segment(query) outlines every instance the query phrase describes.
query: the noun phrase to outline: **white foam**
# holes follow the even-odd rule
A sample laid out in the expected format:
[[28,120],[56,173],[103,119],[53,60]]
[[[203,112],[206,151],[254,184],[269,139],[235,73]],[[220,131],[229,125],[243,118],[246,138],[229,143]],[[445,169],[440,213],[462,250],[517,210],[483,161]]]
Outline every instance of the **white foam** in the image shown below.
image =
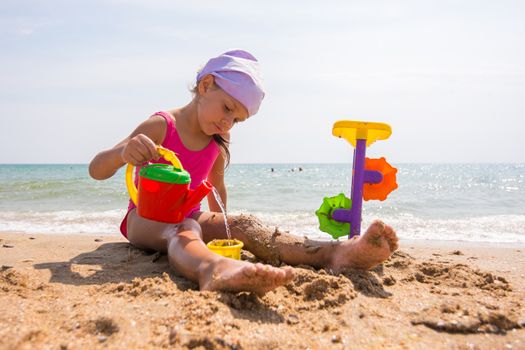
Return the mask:
[[[525,243],[525,215],[499,215],[485,216],[461,219],[428,219],[418,218],[408,214],[386,217],[382,217],[383,221],[395,227],[397,232],[400,237],[410,239],[429,239],[482,242],[502,242],[509,243],[514,242]],[[374,219],[369,217],[364,220],[370,222]]]
[[70,211],[40,212],[0,212],[0,231],[8,231],[28,233],[74,233],[112,235],[119,234],[119,225],[126,211],[120,209],[111,210],[98,212]]
[[[374,220],[379,218],[396,229],[398,236],[402,239],[425,239],[482,242],[525,243],[525,215],[498,215],[459,219],[425,219],[416,217],[410,214],[398,214],[389,216],[364,216],[361,229],[365,230]],[[312,213],[298,211],[292,212],[269,213],[265,212],[251,212],[267,224],[278,226],[282,229],[299,236],[305,236],[315,239],[330,239],[329,235],[319,230],[317,217]],[[240,210],[231,214],[240,214]]]
[[[380,218],[386,223],[394,227],[400,238],[405,239],[430,239],[479,242],[525,243],[525,215],[501,215],[485,216],[461,219],[427,219],[415,216],[411,214],[396,213],[382,216],[364,215],[362,225],[362,231],[376,218]],[[118,235],[120,223],[125,213],[124,208],[95,212],[91,212],[75,210],[48,212],[36,212],[32,211],[22,212],[9,211],[0,213],[0,232],[49,233],[73,233]],[[327,240],[332,239],[329,235],[319,230],[317,217],[312,213],[304,211],[283,212],[275,212],[240,210],[233,210],[231,214],[249,213],[258,217],[266,224],[278,227],[283,230],[299,236],[306,236],[313,239]]]

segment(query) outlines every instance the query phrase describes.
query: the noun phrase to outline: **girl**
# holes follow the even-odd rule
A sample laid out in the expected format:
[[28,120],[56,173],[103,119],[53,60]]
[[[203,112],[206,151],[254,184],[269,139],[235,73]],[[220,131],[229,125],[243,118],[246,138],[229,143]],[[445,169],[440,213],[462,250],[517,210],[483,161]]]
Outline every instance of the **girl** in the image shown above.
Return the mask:
[[[184,107],[156,113],[142,123],[126,138],[111,149],[100,152],[91,162],[89,168],[90,175],[96,179],[107,179],[126,163],[140,165],[159,158],[155,145],[161,145],[175,152],[192,179],[191,189],[207,178],[218,191],[225,206],[227,201],[227,193],[224,181],[224,169],[229,161],[228,143],[230,130],[235,124],[244,122],[256,113],[264,97],[258,62],[250,53],[240,50],[233,50],[211,59],[198,74],[193,99]],[[293,274],[291,267],[283,268],[228,259],[211,252],[204,243],[216,238],[226,238],[224,221],[218,204],[210,194],[208,200],[210,212],[200,212],[200,205],[192,209],[185,220],[179,224],[170,224],[149,220],[139,216],[132,201],[121,225],[121,233],[136,247],[166,252],[171,266],[188,278],[199,283],[200,290],[249,291],[262,294],[292,280]],[[263,260],[277,266],[281,261],[290,264],[309,264],[315,267],[324,267],[336,272],[346,267],[369,269],[386,259],[397,247],[397,238],[393,230],[379,221],[375,222],[361,238],[344,242],[316,242],[302,239],[263,226],[252,216],[229,217],[232,236],[244,242],[245,248]]]

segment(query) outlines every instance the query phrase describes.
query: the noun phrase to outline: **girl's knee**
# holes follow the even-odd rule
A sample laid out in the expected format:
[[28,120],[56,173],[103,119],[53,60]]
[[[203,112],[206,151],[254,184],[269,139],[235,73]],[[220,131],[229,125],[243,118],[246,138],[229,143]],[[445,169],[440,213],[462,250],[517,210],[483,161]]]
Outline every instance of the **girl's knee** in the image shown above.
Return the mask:
[[177,232],[186,231],[191,231],[198,235],[201,239],[203,238],[202,233],[201,227],[197,221],[193,219],[189,218],[186,218],[179,224]]

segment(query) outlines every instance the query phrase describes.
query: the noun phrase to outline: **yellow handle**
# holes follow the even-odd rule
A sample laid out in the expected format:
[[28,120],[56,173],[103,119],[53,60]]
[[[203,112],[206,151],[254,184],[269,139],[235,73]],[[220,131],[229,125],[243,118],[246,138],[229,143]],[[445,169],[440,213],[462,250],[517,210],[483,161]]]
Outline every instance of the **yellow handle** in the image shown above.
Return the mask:
[[337,137],[344,137],[349,143],[355,147],[358,139],[366,140],[366,147],[370,146],[374,142],[378,140],[384,140],[389,138],[392,132],[390,126],[384,123],[370,122],[354,121],[342,120],[335,123],[332,130],[332,134]]
[[[129,162],[126,169],[126,183],[127,189],[131,199],[136,206],[137,204],[138,191],[133,180],[133,170],[135,166]],[[174,152],[161,146],[157,146],[157,152],[166,160],[172,163],[173,166],[182,170],[183,170],[182,164]]]

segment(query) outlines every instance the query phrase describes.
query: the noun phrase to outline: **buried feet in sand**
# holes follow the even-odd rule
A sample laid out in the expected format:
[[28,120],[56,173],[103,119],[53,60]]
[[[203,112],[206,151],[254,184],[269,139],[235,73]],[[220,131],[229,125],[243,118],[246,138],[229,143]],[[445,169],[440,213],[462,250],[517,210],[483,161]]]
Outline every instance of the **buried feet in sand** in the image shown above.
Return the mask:
[[[293,277],[293,271],[290,267],[280,268],[258,263],[254,264],[247,262],[234,260],[220,257],[216,262],[205,265],[199,272],[199,284],[201,290],[249,291],[261,295],[291,281]],[[388,259],[398,247],[398,239],[393,228],[385,224],[381,220],[377,220],[372,223],[364,234],[331,247],[329,262],[324,267],[334,273],[339,273],[346,268],[369,270]]]
[[369,270],[389,258],[392,253],[398,248],[398,239],[393,228],[385,224],[381,220],[376,220],[370,226],[364,234],[344,242],[336,246],[330,262],[327,267],[330,270],[335,273],[338,273],[345,268],[351,268]]
[[280,268],[258,263],[256,264],[224,258],[219,258],[216,262],[203,267],[199,274],[199,284],[201,290],[213,290],[244,291],[253,292],[259,295],[263,295],[267,292],[287,283],[291,281],[293,277],[293,271],[290,267]]

